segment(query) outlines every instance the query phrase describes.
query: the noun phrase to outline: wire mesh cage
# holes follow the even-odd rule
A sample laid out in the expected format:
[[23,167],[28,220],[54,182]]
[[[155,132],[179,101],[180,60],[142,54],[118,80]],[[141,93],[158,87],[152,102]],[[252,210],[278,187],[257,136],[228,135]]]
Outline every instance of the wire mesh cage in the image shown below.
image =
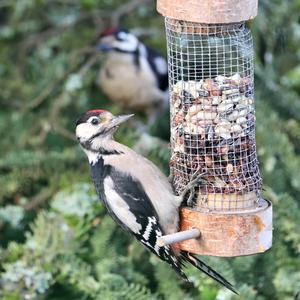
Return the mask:
[[172,152],[170,167],[175,189],[178,194],[182,191],[195,174],[202,174],[203,179],[196,188],[196,200],[193,204],[199,209],[218,210],[233,210],[253,208],[259,200],[262,181],[260,176],[256,152],[255,135],[253,46],[251,33],[244,22],[227,24],[203,24],[165,18],[167,40],[171,115],[171,144]]
[[230,257],[264,252],[272,246],[272,203],[260,197],[262,182],[259,171],[256,152],[255,131],[253,44],[251,34],[245,23],[256,16],[258,0],[157,0],[157,9],[165,18],[167,41],[170,95],[171,129],[171,146],[172,154],[170,162],[170,169],[175,189],[178,195],[195,183],[195,179],[202,178],[197,182],[195,194],[191,193],[180,210],[180,232],[160,237],[162,241],[168,244],[173,243],[178,249],[197,254]]

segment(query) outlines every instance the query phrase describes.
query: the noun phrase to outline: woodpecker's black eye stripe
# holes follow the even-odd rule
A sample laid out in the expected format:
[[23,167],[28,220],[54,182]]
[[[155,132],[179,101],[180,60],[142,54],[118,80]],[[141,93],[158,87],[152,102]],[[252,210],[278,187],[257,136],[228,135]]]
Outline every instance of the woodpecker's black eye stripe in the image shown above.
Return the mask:
[[76,126],[77,126],[88,121],[90,118],[94,116],[95,118],[95,119],[99,117],[99,113],[97,112],[87,112],[89,113],[85,113],[80,116],[77,120],[76,122]]

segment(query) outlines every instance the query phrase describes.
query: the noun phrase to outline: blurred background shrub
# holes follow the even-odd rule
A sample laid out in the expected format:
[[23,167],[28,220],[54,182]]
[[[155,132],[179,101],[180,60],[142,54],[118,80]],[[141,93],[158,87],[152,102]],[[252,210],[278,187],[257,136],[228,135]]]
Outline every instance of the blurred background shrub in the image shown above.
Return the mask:
[[[4,300],[37,299],[139,299],[204,299],[239,299],[198,272],[190,269],[193,285],[186,285],[164,264],[160,262],[132,239],[123,233],[106,214],[96,195],[89,176],[87,160],[74,139],[74,122],[79,114],[91,108],[106,108],[117,114],[121,109],[109,102],[96,85],[96,81],[103,56],[94,50],[98,33],[112,23],[118,23],[134,32],[142,41],[166,55],[163,19],[156,11],[154,1],[84,0],[1,0],[0,5],[0,193],[0,298]],[[300,287],[300,155],[300,21],[299,17],[300,1],[260,0],[259,5],[259,16],[250,24],[254,37],[256,53],[256,84],[257,144],[266,197],[274,203],[274,244],[272,249],[264,254],[232,259],[205,258],[210,264],[235,283],[241,294],[241,299],[299,299]],[[168,173],[168,147],[157,139],[157,143],[140,143],[139,149]],[[122,128],[116,138],[130,146],[134,146],[139,137],[133,129]],[[168,126],[168,117],[162,121]]]

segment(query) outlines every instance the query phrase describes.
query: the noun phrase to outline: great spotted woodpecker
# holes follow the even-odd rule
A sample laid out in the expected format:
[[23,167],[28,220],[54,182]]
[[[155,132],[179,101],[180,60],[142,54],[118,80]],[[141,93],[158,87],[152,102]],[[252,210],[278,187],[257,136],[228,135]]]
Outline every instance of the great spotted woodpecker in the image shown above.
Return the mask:
[[102,89],[109,99],[119,105],[124,109],[128,110],[128,108],[135,111],[146,112],[147,116],[151,119],[155,118],[156,113],[164,108],[168,106],[168,77],[167,64],[165,59],[155,51],[142,43],[133,35],[126,30],[118,28],[111,28],[101,33],[97,48],[107,54],[105,62],[100,71],[99,79],[99,83]]
[[179,274],[186,280],[189,280],[182,269],[187,262],[225,286],[232,291],[236,292],[233,286],[224,278],[192,254],[176,249],[171,246],[160,246],[157,240],[160,236],[177,232],[179,225],[179,210],[183,197],[174,195],[172,187],[167,178],[155,165],[126,146],[115,141],[113,135],[119,125],[134,115],[125,115],[115,116],[104,110],[92,110],[81,115],[76,124],[76,136],[89,161],[92,178],[99,196],[115,222],[132,235],[162,260],[166,262]]

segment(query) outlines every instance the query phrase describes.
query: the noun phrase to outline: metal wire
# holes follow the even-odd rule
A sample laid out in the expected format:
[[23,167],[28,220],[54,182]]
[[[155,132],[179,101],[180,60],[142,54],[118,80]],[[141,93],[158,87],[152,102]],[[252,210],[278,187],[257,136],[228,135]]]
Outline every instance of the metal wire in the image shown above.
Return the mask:
[[259,196],[262,182],[259,171],[256,151],[255,132],[253,46],[251,33],[244,23],[216,25],[201,24],[165,18],[167,40],[171,114],[171,142],[172,154],[170,166],[176,192],[180,194],[191,179],[195,177],[195,173],[202,174],[203,179],[197,187],[197,207],[212,210],[227,210],[242,209],[254,207]]

